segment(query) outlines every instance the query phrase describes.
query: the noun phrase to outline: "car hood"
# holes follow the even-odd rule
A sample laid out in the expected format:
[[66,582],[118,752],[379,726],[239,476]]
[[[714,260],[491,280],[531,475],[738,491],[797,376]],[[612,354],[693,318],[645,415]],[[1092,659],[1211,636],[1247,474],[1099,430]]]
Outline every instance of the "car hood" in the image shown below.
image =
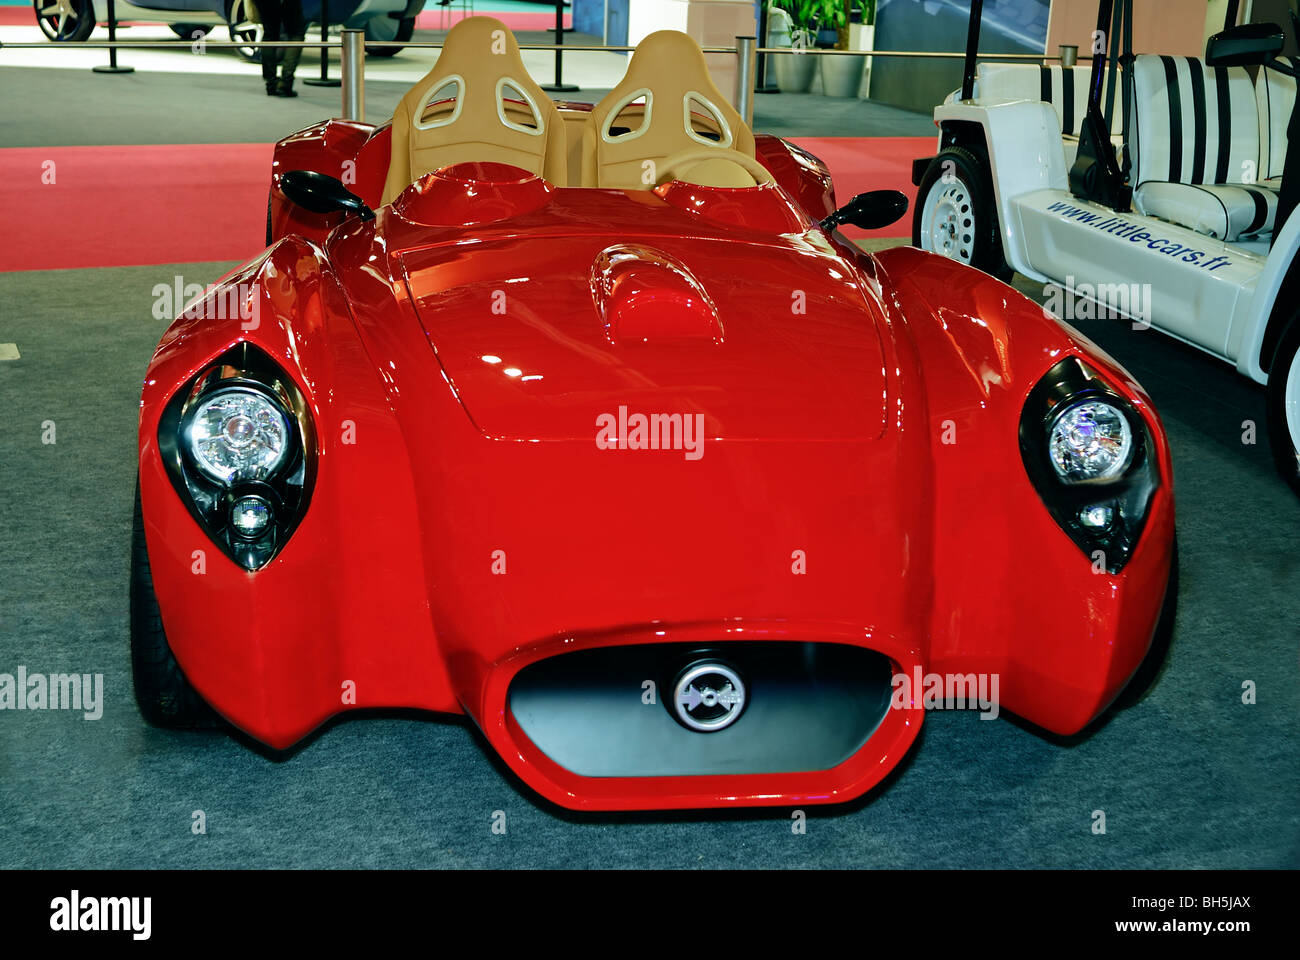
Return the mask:
[[487,437],[509,440],[592,440],[602,422],[624,433],[637,414],[692,417],[710,440],[870,440],[883,434],[887,402],[879,308],[855,267],[838,256],[819,233],[811,232],[749,242],[732,238],[655,236],[635,241],[614,234],[553,237],[515,236],[437,244],[398,253],[409,294],[444,374],[473,423]]

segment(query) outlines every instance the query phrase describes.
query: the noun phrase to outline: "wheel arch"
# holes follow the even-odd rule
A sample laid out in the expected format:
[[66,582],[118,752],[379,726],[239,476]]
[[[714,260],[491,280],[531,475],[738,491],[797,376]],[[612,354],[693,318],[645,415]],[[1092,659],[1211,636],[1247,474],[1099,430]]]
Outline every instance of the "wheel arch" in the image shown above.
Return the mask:
[[1248,327],[1237,362],[1238,372],[1260,383],[1266,383],[1278,349],[1300,303],[1300,216],[1292,216],[1277,236],[1258,281],[1245,318]]
[[1039,101],[1021,100],[982,103],[978,101],[956,102],[936,107],[934,115],[940,130],[940,148],[951,145],[977,150],[988,166],[1005,261],[1014,269],[1028,276],[1044,279],[1032,266],[1022,242],[1019,220],[1012,202],[1017,196],[1041,189],[1068,190],[1068,176],[1058,118],[1050,105]]

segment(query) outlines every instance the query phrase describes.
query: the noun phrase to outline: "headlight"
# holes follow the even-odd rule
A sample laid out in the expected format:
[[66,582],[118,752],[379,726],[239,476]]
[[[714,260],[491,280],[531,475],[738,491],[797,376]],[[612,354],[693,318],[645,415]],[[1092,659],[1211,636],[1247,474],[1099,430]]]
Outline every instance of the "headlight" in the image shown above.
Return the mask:
[[1020,418],[1019,440],[1026,471],[1052,518],[1092,562],[1116,574],[1128,561],[1141,535],[1152,498],[1160,480],[1151,434],[1139,412],[1077,357],[1060,361],[1031,391]]
[[1086,401],[1071,405],[1055,416],[1049,431],[1049,450],[1052,464],[1058,476],[1067,484],[1106,483],[1122,475],[1131,461],[1133,450],[1133,434],[1126,415],[1114,405],[1104,401]]
[[209,477],[222,483],[240,480],[262,480],[272,473],[286,461],[290,431],[288,419],[283,411],[264,394],[248,388],[221,389],[202,401],[188,418],[187,441],[196,465]]
[[305,400],[295,383],[270,357],[249,343],[240,343],[213,361],[212,365],[176,391],[159,420],[158,446],[175,490],[208,536],[235,562],[249,571],[262,569],[284,547],[306,511],[314,481],[316,457],[312,419]]

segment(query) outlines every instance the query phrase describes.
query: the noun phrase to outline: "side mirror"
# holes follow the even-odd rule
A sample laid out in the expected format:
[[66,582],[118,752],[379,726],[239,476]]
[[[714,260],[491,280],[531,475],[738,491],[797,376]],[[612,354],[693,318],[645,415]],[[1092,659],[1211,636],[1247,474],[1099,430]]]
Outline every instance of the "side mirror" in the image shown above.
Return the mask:
[[1274,23],[1252,23],[1232,27],[1210,37],[1207,42],[1205,59],[1208,66],[1213,67],[1245,66],[1266,64],[1281,53],[1285,40],[1282,28]]
[[341,211],[350,211],[364,221],[374,220],[374,212],[360,197],[352,193],[337,179],[317,172],[305,170],[290,170],[281,175],[279,185],[285,196],[295,204],[312,212],[325,214]]
[[822,228],[828,231],[842,224],[849,224],[865,229],[878,229],[894,223],[904,216],[908,208],[908,199],[902,192],[894,190],[876,190],[857,195],[821,222]]

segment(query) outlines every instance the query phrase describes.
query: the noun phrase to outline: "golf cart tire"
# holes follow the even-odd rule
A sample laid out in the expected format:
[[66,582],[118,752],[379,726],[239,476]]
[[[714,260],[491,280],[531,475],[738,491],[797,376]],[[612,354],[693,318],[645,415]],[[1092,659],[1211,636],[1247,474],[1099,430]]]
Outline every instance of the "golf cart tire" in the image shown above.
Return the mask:
[[922,223],[931,190],[951,166],[952,174],[963,183],[969,196],[975,231],[970,260],[971,265],[1005,282],[1011,279],[1013,271],[1004,258],[989,165],[983,155],[960,146],[948,146],[935,156],[919,185],[913,220],[913,245],[926,250],[922,243]]
[[[1277,470],[1296,493],[1300,496],[1300,453],[1293,440],[1287,418],[1287,405],[1288,381],[1300,378],[1300,362],[1296,359],[1300,349],[1300,311],[1297,311],[1284,329],[1271,365],[1267,385],[1267,426],[1271,450]],[[1292,392],[1300,389],[1300,383],[1291,387]],[[1292,410],[1293,415],[1300,416],[1300,411]]]

